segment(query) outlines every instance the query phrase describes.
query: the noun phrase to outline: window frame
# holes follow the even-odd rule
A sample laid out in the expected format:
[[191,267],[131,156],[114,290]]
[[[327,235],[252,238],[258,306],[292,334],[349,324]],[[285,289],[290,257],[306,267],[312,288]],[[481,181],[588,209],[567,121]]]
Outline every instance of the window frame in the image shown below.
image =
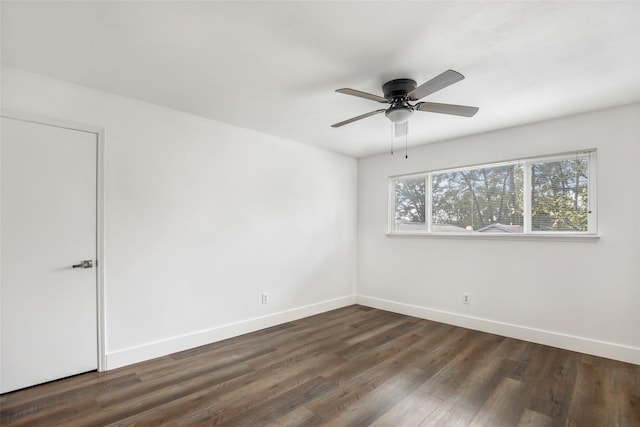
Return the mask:
[[[567,240],[598,239],[597,216],[597,149],[593,148],[560,153],[509,160],[425,171],[414,173],[388,176],[388,213],[387,236],[413,236],[454,238],[527,239],[554,239]],[[481,232],[471,231],[467,233],[437,232],[432,231],[433,207],[432,194],[433,174],[439,174],[512,165],[521,164],[523,168],[523,233],[517,233]],[[532,230],[532,164],[537,163],[570,160],[585,156],[588,160],[588,212],[587,231],[542,231]],[[396,180],[402,179],[420,178],[425,177],[425,225],[424,230],[395,230],[396,218]]]

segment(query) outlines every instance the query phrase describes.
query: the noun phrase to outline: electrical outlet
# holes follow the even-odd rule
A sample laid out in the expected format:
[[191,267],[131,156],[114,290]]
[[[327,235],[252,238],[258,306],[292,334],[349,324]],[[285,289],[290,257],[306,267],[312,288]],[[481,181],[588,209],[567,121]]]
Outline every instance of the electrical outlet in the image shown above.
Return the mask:
[[463,304],[470,304],[470,294],[468,293],[463,293]]
[[265,292],[263,292],[261,296],[262,305],[263,304],[268,304],[269,302],[269,294]]

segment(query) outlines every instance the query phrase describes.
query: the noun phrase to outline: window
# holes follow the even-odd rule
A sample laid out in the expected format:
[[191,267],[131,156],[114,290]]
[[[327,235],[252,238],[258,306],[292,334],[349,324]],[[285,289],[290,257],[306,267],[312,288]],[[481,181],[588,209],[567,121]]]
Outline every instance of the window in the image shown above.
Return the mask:
[[576,156],[575,158],[531,163],[531,222],[533,231],[572,231],[581,232],[588,231],[588,219],[590,212],[589,203],[589,158]]
[[549,157],[528,159],[454,169],[428,172],[391,178],[390,217],[389,232],[404,234],[445,234],[449,233],[466,234],[595,234],[595,215],[592,209],[595,200],[594,181],[595,150]]

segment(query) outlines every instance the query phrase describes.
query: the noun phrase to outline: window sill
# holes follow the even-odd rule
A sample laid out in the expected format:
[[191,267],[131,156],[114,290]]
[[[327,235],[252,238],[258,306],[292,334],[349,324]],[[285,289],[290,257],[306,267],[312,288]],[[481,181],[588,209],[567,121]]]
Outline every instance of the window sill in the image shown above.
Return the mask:
[[387,237],[404,237],[458,239],[467,239],[472,240],[476,239],[483,240],[530,240],[553,241],[570,241],[595,242],[600,239],[600,235],[586,234],[574,234],[570,233],[554,234],[546,234],[542,233],[530,234],[517,234],[495,233],[441,233],[397,232],[386,232]]

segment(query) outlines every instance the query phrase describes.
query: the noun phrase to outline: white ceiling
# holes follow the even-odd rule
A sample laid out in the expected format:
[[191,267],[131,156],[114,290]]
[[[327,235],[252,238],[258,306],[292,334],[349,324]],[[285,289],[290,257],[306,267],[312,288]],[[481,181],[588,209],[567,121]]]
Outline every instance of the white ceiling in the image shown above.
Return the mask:
[[481,109],[473,118],[418,112],[410,120],[408,145],[417,145],[580,112],[640,101],[640,2],[479,2],[321,1],[197,2],[89,1],[81,2],[2,2],[2,63],[97,89],[153,103],[357,157],[389,150],[392,124],[382,114],[336,129],[329,125],[380,108],[382,104],[333,92],[338,88],[347,87],[382,95],[381,84],[392,78],[411,77],[420,84],[450,68],[463,73],[466,79],[423,100],[477,106]]

